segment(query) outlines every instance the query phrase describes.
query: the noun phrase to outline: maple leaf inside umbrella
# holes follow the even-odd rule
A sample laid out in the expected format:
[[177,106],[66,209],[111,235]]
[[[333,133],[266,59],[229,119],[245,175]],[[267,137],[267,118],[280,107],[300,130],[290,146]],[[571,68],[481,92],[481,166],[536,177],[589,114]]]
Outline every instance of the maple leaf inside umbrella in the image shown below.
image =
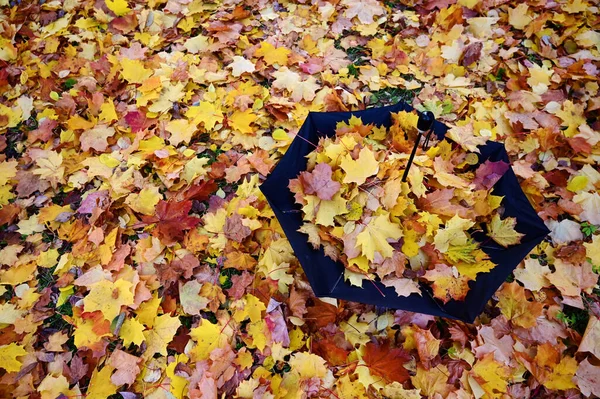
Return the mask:
[[[353,112],[310,113],[284,156],[260,188],[269,202],[307,276],[316,295],[344,299],[391,308],[401,309],[458,319],[471,322],[479,315],[487,302],[518,264],[549,232],[531,205],[521,189],[515,174],[510,167],[508,156],[503,145],[468,134],[467,128],[455,129],[450,137],[478,155],[477,169],[474,184],[483,189],[491,188],[494,196],[503,196],[504,218],[515,218],[517,224],[513,226],[498,219],[489,225],[487,231],[473,232],[472,237],[479,242],[491,261],[497,266],[487,272],[478,274],[476,280],[468,281],[469,290],[463,300],[449,299],[442,301],[433,297],[430,287],[423,287],[422,291],[428,294],[420,296],[416,293],[406,296],[398,296],[393,287],[387,286],[376,280],[361,287],[354,286],[344,280],[344,265],[327,257],[322,248],[314,249],[303,232],[299,231],[303,223],[303,216],[291,191],[285,189],[291,181],[298,177],[303,180],[302,184],[320,199],[329,198],[335,199],[337,190],[330,178],[331,171],[321,165],[318,170],[307,172],[307,155],[312,152],[321,137],[335,135],[337,123],[349,120],[353,116],[361,119],[363,123],[389,128],[392,124],[392,113],[413,110],[405,103],[401,102],[396,105]],[[356,165],[347,165],[353,169],[352,180],[362,182],[364,170],[377,165],[371,165],[366,159]],[[428,199],[433,200],[438,197],[441,203],[447,197],[452,197],[454,188],[446,188],[433,193]],[[432,129],[439,140],[444,138],[449,128],[435,120]],[[461,209],[447,208],[449,218],[459,212],[469,212],[468,208],[454,206]]]

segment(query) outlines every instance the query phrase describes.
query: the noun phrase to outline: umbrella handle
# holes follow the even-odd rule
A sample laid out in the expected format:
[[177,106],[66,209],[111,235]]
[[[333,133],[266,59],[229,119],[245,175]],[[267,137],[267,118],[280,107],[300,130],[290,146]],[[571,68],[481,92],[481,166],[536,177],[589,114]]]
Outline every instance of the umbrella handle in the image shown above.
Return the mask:
[[419,114],[419,118],[417,124],[418,135],[412,150],[405,170],[402,178],[402,182],[406,182],[409,171],[414,159],[415,154],[420,142],[421,138],[424,133],[427,133],[423,145],[423,150],[428,146],[431,135],[433,132],[433,128],[435,121],[435,116],[431,111],[427,111]]

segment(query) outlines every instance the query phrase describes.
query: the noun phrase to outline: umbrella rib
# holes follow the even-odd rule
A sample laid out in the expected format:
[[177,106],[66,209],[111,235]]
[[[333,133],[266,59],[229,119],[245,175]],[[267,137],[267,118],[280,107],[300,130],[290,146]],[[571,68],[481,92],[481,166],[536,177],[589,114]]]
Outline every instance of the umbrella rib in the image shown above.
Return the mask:
[[334,285],[330,290],[330,293],[334,291],[337,286],[342,278],[344,274],[344,271],[342,271],[342,272],[338,278]]
[[299,134],[298,133],[294,136],[297,137],[306,142],[310,144],[316,148],[318,148],[318,145],[317,145],[313,143],[307,139],[303,137]]

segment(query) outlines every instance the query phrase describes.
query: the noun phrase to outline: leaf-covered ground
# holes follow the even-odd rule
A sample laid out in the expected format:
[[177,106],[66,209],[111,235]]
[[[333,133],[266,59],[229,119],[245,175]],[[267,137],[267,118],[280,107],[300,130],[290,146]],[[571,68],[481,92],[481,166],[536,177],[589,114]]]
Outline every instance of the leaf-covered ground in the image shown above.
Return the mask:
[[[304,1],[98,0],[30,1],[0,0],[0,240],[0,398],[303,398],[350,398],[591,397],[600,395],[600,302],[597,284],[600,261],[600,138],[598,69],[600,58],[599,9],[593,0],[530,1],[436,0],[425,2],[360,0]],[[553,233],[517,269],[473,325],[422,315],[345,302],[316,300],[292,251],[258,186],[283,154],[309,111],[355,110],[403,100],[411,100],[419,110],[432,110],[444,123],[473,124],[473,134],[504,142],[526,195]]]

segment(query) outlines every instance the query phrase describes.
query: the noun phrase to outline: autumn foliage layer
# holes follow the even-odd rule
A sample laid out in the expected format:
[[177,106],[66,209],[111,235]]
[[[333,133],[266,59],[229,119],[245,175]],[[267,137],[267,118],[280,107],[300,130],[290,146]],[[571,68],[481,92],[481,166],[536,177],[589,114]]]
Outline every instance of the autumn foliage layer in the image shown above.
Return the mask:
[[[159,0],[33,1],[0,0],[0,397],[5,398],[326,398],[572,398],[600,396],[600,305],[598,279],[600,268],[600,134],[598,80],[600,41],[598,4],[590,0],[527,1],[457,0],[410,1],[343,0],[241,1]],[[473,324],[348,302],[316,299],[259,186],[285,152],[309,111],[354,110],[408,100],[419,110],[431,110],[440,121],[457,127],[462,143],[478,143],[487,138],[505,143],[521,187],[552,233],[517,268]]]

